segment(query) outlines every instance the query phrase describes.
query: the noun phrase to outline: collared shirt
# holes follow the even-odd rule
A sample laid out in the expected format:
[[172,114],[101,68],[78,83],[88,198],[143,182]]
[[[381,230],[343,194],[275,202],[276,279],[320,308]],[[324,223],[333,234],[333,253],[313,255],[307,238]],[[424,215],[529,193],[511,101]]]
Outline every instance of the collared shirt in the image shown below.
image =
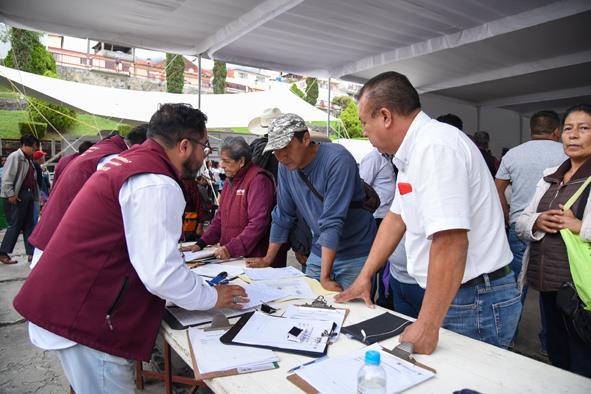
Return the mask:
[[359,171],[360,177],[376,191],[380,199],[380,205],[374,213],[374,218],[384,218],[390,207],[394,197],[395,187],[395,180],[396,176],[394,172],[394,168],[392,164],[387,158],[380,154],[378,150],[375,149],[363,157],[359,166]]
[[408,271],[424,289],[427,285],[427,276],[432,235],[438,232],[456,229],[468,229],[468,255],[462,283],[507,265],[512,259],[504,228],[504,217],[493,180],[482,156],[473,142],[464,134],[452,126],[439,122],[420,112],[413,121],[393,161],[399,170],[397,182],[398,190],[390,211],[402,216],[407,229],[405,245],[408,259]]
[[[190,310],[205,310],[213,308],[217,301],[217,293],[215,289],[206,284],[203,279],[187,268],[178,249],[178,243],[181,227],[181,220],[185,205],[183,193],[178,184],[168,176],[157,174],[141,174],[129,178],[120,189],[119,197],[127,246],[131,263],[145,287],[151,293],[163,299],[168,300],[183,308]],[[75,342],[54,334],[30,323],[29,332],[32,344],[44,349],[61,349],[73,346]],[[37,249],[31,266],[32,270],[42,255]]]

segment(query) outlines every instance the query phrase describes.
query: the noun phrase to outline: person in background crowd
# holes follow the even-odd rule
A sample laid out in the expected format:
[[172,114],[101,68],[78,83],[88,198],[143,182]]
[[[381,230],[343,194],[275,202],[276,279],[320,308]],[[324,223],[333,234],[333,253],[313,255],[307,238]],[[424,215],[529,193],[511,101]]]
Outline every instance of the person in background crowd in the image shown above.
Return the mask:
[[[4,208],[4,199],[0,197],[0,229],[5,229],[8,225],[7,220]],[[0,159],[0,184],[1,186],[2,177],[6,160],[6,156],[1,156]]]
[[83,141],[78,148],[78,152],[73,154],[67,155],[60,158],[58,162],[54,171],[53,184],[55,184],[67,166],[77,157],[83,153],[90,148],[94,144],[90,141]]
[[[566,245],[560,233],[561,229],[568,229],[586,243],[591,243],[591,184],[585,188],[570,209],[564,210],[563,206],[581,187],[591,175],[591,105],[583,104],[571,108],[565,112],[562,128],[562,142],[564,151],[568,157],[560,166],[546,169],[543,178],[538,182],[534,197],[518,219],[516,225],[517,236],[529,242],[528,249],[525,253],[523,268],[528,285],[540,292],[541,305],[546,323],[546,342],[549,359],[554,366],[591,378],[591,343],[583,341],[573,326],[573,321],[558,307],[558,293],[566,282],[573,283],[573,274],[571,268],[574,262],[569,262]],[[588,310],[582,310],[587,316],[587,325],[591,320]],[[587,289],[590,284],[587,277]]]
[[[271,175],[256,164],[252,163],[250,148],[243,137],[228,137],[223,141],[220,151],[221,165],[227,178],[220,200],[220,205],[213,219],[203,235],[196,243],[192,250],[197,251],[202,249],[206,246],[219,243],[219,247],[215,251],[216,258],[227,259],[233,257],[248,256],[257,257],[264,256],[267,250],[271,220],[271,211],[275,205],[275,186]],[[276,266],[285,266],[285,261],[276,261]]]
[[306,275],[319,280],[324,289],[338,291],[350,285],[356,278],[364,263],[372,241],[375,235],[375,222],[371,213],[362,206],[367,195],[354,158],[344,147],[336,144],[317,144],[312,142],[307,126],[302,118],[294,114],[283,114],[275,119],[270,126],[265,151],[272,151],[279,162],[277,207],[273,210],[269,250],[264,257],[247,259],[247,265],[251,267],[264,267],[272,264],[283,243],[287,242],[289,233],[293,226],[298,212],[303,217],[312,230],[313,238],[312,250],[306,265]]
[[492,176],[494,177],[496,173],[497,169],[497,160],[492,154],[489,148],[490,136],[488,132],[484,131],[479,131],[474,133],[473,140],[482,155],[489,170]]
[[463,123],[462,119],[458,116],[454,114],[450,113],[443,115],[441,115],[436,119],[437,121],[451,125],[457,128],[458,130],[463,131]]
[[149,360],[160,326],[166,299],[187,310],[208,310],[215,307],[240,309],[242,304],[248,301],[244,288],[234,285],[210,286],[186,265],[178,248],[185,202],[179,177],[194,177],[210,150],[205,122],[207,118],[202,112],[185,104],[163,104],[152,117],[148,129],[148,138],[142,145],[127,151],[108,162],[86,182],[61,221],[37,265],[33,269],[14,300],[14,308],[42,331],[30,334],[31,342],[42,349],[55,350],[69,381],[76,393],[134,393],[134,360]]
[[203,235],[203,224],[204,216],[203,206],[197,182],[194,178],[183,178],[182,181],[186,204],[183,216],[183,241],[185,242],[194,241]]
[[8,256],[13,250],[21,230],[23,234],[23,238],[28,260],[31,261],[33,253],[33,247],[28,240],[34,228],[34,203],[39,198],[36,174],[31,155],[39,148],[39,140],[28,133],[20,138],[20,148],[9,155],[4,166],[0,196],[4,199],[4,207],[6,216],[8,220],[8,226],[0,247],[0,262],[4,264],[13,264],[17,263]]
[[512,339],[521,313],[520,293],[509,265],[512,257],[504,231],[502,211],[492,178],[475,145],[458,129],[430,118],[421,109],[418,93],[406,76],[395,72],[385,72],[369,80],[360,91],[359,116],[365,133],[371,142],[381,153],[395,155],[393,161],[398,169],[397,192],[390,210],[382,222],[362,271],[353,285],[335,298],[338,303],[361,297],[370,306],[370,292],[373,275],[393,252],[401,239],[406,233],[407,270],[426,291],[417,320],[405,328],[399,340],[413,344],[414,352],[431,354],[437,346],[440,327],[501,347],[506,348]]
[[33,162],[37,175],[37,184],[39,192],[39,198],[34,204],[34,222],[35,226],[37,223],[40,211],[43,206],[48,200],[50,187],[49,174],[47,170],[44,165],[46,153],[40,150],[33,152]]

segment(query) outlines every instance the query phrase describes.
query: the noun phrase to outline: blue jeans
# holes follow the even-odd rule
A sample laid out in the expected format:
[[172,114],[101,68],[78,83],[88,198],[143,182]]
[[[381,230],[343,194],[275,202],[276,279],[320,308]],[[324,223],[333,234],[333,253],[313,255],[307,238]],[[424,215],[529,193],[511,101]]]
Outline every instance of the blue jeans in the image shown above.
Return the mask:
[[74,346],[56,351],[68,380],[70,384],[76,393],[106,394],[117,393],[128,393],[133,394],[135,391],[134,372],[134,366],[133,361],[105,353],[85,346],[80,344]]
[[411,317],[417,318],[421,307],[425,291],[424,289],[417,284],[409,284],[401,282],[396,279],[391,275],[389,283],[393,294],[394,309],[395,311]]
[[510,227],[508,233],[508,240],[511,251],[513,255],[513,259],[511,263],[511,268],[513,271],[516,279],[518,278],[521,271],[522,265],[523,256],[528,245],[528,242],[521,240],[517,235],[515,228],[516,224],[514,222]]
[[508,274],[503,277],[491,281],[485,275],[485,283],[465,288],[460,288],[453,301],[444,320],[443,327],[460,334],[503,348],[507,348],[513,339],[519,320],[522,308],[521,295],[513,274]]
[[[331,275],[331,279],[335,281],[344,289],[350,287],[359,274],[368,256],[363,256],[361,257],[344,260],[335,259]],[[305,272],[306,276],[319,280],[320,279],[321,265],[321,258],[311,253],[306,263],[306,270]]]

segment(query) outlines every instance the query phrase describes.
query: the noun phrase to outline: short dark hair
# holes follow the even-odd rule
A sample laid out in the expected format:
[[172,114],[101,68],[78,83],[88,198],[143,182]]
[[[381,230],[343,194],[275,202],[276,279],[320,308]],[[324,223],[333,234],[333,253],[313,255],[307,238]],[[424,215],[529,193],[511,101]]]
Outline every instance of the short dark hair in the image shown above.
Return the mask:
[[129,141],[131,145],[142,144],[147,138],[148,124],[141,124],[131,129],[127,135],[126,134],[125,139]]
[[567,117],[572,113],[575,112],[583,112],[591,116],[591,104],[586,103],[582,103],[574,106],[568,109],[567,110],[564,115],[562,121],[561,126],[563,127]]
[[454,114],[450,113],[447,114],[439,116],[436,120],[440,122],[448,124],[453,126],[462,131],[463,131],[463,123],[462,119],[458,116]]
[[91,141],[84,141],[79,145],[78,149],[78,153],[81,154],[83,153],[90,148],[93,144]]
[[250,148],[244,138],[239,136],[233,137],[232,136],[224,139],[220,151],[227,153],[231,159],[235,161],[240,160],[241,156],[245,158],[245,164],[250,162],[252,157],[252,153]]
[[20,138],[20,142],[21,146],[35,146],[35,145],[39,146],[39,139],[36,137],[30,134],[25,134]]
[[148,128],[147,136],[151,138],[155,138],[164,144],[167,148],[171,148],[183,139],[188,139],[193,140],[201,138],[205,132],[205,124],[208,117],[199,110],[194,108],[189,104],[164,104],[152,115]]
[[560,127],[560,119],[558,115],[555,111],[549,110],[543,110],[535,113],[530,119],[530,131],[532,135],[548,135],[553,133],[556,129]]
[[302,131],[298,131],[294,133],[292,139],[295,138],[299,140],[301,143],[303,140],[304,136],[308,131],[309,130],[304,130]]
[[358,95],[358,100],[366,96],[370,107],[370,111],[372,118],[376,115],[378,110],[385,107],[394,112],[404,116],[408,116],[417,109],[421,107],[420,101],[418,93],[405,75],[393,71],[389,71],[378,75],[372,78],[364,84]]

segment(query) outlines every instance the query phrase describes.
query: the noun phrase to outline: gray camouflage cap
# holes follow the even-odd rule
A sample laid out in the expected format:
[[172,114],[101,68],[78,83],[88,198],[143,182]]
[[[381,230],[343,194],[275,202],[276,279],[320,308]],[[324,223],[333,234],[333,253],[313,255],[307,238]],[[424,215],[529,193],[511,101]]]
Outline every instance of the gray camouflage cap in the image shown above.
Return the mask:
[[271,151],[281,149],[287,146],[291,141],[295,133],[301,131],[307,131],[308,128],[304,120],[299,116],[292,113],[284,114],[276,118],[269,127],[268,132],[268,142],[263,152]]

